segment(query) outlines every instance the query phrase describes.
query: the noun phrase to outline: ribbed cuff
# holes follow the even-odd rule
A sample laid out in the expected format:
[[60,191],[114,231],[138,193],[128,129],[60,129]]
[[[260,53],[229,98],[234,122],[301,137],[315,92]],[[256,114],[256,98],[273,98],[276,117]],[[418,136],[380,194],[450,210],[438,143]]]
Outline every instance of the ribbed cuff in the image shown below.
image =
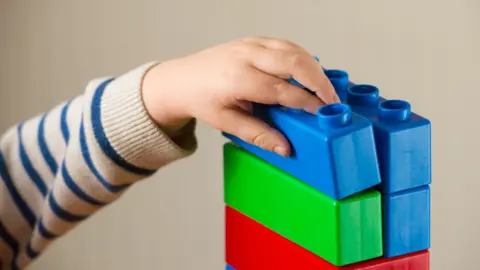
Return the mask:
[[195,135],[196,120],[193,120],[182,129],[182,131],[173,138],[169,137],[151,118],[146,110],[142,98],[141,89],[143,78],[148,70],[159,63],[154,62],[146,64],[131,71],[112,81],[106,88],[101,101],[101,118],[105,133],[110,143],[117,153],[128,162],[139,167],[147,169],[157,169],[169,163],[192,154],[197,149],[197,141]]

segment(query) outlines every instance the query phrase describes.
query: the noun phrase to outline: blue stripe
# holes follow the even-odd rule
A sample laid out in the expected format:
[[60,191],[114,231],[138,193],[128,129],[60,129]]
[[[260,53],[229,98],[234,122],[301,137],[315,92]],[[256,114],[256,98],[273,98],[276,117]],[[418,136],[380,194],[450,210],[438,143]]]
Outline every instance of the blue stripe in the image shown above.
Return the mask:
[[57,202],[54,197],[53,191],[48,198],[49,204],[53,213],[59,218],[69,222],[78,222],[83,220],[87,218],[89,216],[81,216],[72,214],[62,208]]
[[32,229],[34,228],[36,219],[34,212],[30,209],[26,202],[18,191],[10,176],[4,157],[0,150],[0,175],[16,206],[20,211],[20,212]]
[[45,227],[42,220],[40,220],[37,227],[38,231],[42,237],[46,238],[47,239],[53,239],[58,237],[58,236],[48,231]]
[[90,155],[86,139],[83,120],[82,121],[80,127],[80,145],[82,154],[87,165],[91,171],[99,181],[109,192],[116,193],[121,191],[130,186],[131,184],[118,185],[118,186],[114,185],[111,185],[99,172],[94,165]]
[[10,248],[12,250],[13,256],[12,262],[11,269],[15,270],[19,269],[18,268],[16,264],[16,257],[18,256],[19,250],[19,244],[10,233],[4,225],[2,221],[0,219],[0,236]]
[[7,229],[4,225],[2,221],[0,219],[0,238],[3,239],[6,244],[10,247],[11,251],[15,254],[17,254],[19,249],[19,244],[16,240]]
[[91,118],[93,131],[95,135],[97,141],[100,146],[105,154],[116,164],[126,170],[133,173],[141,175],[151,175],[157,171],[138,167],[132,164],[127,161],[117,153],[110,143],[104,131],[103,124],[101,118],[101,105],[102,97],[106,87],[113,79],[111,79],[106,81],[99,85],[93,97],[91,107]]
[[44,197],[47,195],[48,189],[46,185],[43,181],[38,173],[34,168],[27,154],[23,143],[22,136],[23,124],[20,124],[18,127],[19,152],[21,161],[24,168],[27,173],[32,181],[37,187]]
[[35,259],[39,254],[39,253],[35,251],[32,247],[30,242],[29,242],[26,248],[26,252],[29,258],[31,259]]
[[58,169],[58,165],[56,161],[50,152],[47,145],[45,138],[45,126],[46,114],[44,114],[41,119],[39,124],[38,137],[38,141],[41,152],[52,174],[56,174],[56,173]]
[[70,135],[67,118],[68,111],[71,103],[71,101],[68,101],[63,107],[61,113],[61,129],[63,137],[66,143],[68,143],[70,136]]
[[62,175],[68,188],[78,197],[87,202],[93,205],[102,206],[106,205],[106,203],[104,203],[95,199],[84,192],[75,182],[70,175],[67,168],[65,163],[63,163],[62,166]]

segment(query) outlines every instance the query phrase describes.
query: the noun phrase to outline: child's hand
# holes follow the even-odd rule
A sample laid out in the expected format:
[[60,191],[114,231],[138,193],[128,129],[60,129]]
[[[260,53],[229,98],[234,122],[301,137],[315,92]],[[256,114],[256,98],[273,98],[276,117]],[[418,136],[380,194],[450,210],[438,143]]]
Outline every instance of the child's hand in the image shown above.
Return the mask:
[[[251,102],[267,104],[280,104],[287,107],[303,109],[314,114],[324,104],[338,102],[338,97],[318,62],[304,48],[287,41],[269,38],[252,37],[220,45],[186,57],[165,62],[154,67],[145,76],[143,87],[143,95],[146,108],[154,120],[161,126],[167,129],[179,128],[194,117],[220,130],[233,134],[246,141],[281,155],[290,155],[290,147],[287,140],[277,131],[271,128],[265,123],[251,116]],[[317,97],[285,80],[293,78],[309,89],[315,92]]]

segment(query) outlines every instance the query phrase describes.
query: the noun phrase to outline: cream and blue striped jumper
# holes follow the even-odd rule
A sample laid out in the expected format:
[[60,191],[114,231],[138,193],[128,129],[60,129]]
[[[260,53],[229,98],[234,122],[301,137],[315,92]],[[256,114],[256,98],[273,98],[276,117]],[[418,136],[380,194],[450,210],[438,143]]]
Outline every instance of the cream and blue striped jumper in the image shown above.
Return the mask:
[[50,244],[103,207],[117,199],[134,183],[150,176],[163,166],[176,160],[186,157],[194,152],[197,146],[194,120],[175,136],[166,134],[152,121],[143,105],[140,89],[145,72],[157,63],[148,63],[117,77],[96,79],[88,83],[85,90],[81,95],[42,114],[19,124],[6,131],[1,137],[0,166],[0,259],[1,269],[23,269],[42,253]]

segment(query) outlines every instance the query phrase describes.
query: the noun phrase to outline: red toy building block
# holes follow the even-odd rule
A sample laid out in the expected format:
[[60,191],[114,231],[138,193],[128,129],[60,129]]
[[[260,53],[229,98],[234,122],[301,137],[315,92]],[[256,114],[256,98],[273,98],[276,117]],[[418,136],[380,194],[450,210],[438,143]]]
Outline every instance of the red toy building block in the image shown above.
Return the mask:
[[226,205],[226,262],[237,270],[429,270],[429,250],[422,251],[395,258],[380,258],[341,267],[335,266],[326,261],[269,229],[250,218],[230,207]]

